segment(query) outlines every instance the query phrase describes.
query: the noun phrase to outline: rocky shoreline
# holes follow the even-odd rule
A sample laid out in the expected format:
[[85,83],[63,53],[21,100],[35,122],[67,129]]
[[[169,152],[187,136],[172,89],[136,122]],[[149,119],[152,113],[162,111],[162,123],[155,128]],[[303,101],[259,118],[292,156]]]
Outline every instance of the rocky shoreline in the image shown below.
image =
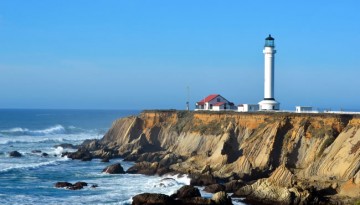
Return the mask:
[[120,157],[130,161],[136,161],[135,165],[125,172],[130,173],[152,175],[156,174],[161,175],[170,173],[187,174],[191,177],[191,186],[206,186],[205,190],[214,193],[234,193],[232,197],[245,197],[250,203],[263,204],[353,204],[360,201],[360,117],[352,115],[338,115],[279,113],[215,113],[164,111],[146,111],[137,116],[133,116],[117,120],[103,138],[99,140],[86,140],[75,153],[63,153],[70,158],[86,161],[96,157],[106,160]]

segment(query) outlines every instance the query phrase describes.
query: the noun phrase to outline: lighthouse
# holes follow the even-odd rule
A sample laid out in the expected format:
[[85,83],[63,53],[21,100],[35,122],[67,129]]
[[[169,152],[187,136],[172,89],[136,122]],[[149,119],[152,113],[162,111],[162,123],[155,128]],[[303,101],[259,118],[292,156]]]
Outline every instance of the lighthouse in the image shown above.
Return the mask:
[[276,51],[275,48],[274,39],[270,34],[265,40],[265,45],[263,50],[264,56],[264,98],[260,103],[259,101],[259,106],[260,110],[279,110],[280,108],[280,103],[275,100],[274,95],[274,60]]

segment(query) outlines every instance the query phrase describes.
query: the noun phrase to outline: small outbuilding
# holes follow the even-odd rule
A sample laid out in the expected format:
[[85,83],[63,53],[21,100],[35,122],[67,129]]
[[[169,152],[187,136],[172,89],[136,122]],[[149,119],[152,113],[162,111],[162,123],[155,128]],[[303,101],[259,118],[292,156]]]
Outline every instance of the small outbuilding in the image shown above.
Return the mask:
[[313,108],[309,106],[296,106],[296,113],[312,112],[313,112]]
[[230,110],[234,110],[235,107],[233,103],[229,101],[220,95],[218,94],[211,94],[203,99],[203,100],[197,102],[195,106],[195,111],[202,110],[217,111]]
[[238,106],[238,107],[237,111],[240,112],[252,112],[259,111],[259,104],[241,104],[239,105]]

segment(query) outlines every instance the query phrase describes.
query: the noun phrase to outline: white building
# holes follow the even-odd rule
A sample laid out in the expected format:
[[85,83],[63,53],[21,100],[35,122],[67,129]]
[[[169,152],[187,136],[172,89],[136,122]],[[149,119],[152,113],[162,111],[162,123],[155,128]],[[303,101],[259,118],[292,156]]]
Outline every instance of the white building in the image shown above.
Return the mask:
[[296,113],[312,112],[313,112],[313,108],[309,106],[296,106]]
[[239,105],[238,106],[238,110],[236,111],[241,112],[252,112],[259,111],[259,104],[241,104]]
[[231,102],[225,99],[225,98],[218,94],[213,94],[208,96],[202,100],[196,103],[195,108],[196,106],[195,111],[200,110],[221,111],[224,110],[233,110],[235,106],[234,107],[234,103]]
[[264,63],[264,99],[260,102],[258,103],[260,108],[260,110],[279,110],[280,108],[280,103],[275,100],[274,95],[274,61],[276,50],[274,49],[275,47],[274,42],[274,38],[269,35],[265,40],[265,45],[263,51],[265,60]]

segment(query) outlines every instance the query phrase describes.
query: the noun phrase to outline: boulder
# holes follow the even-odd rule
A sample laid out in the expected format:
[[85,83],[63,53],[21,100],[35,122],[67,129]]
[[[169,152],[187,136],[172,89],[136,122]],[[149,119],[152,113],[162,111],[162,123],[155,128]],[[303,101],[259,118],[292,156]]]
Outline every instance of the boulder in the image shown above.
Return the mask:
[[208,174],[206,175],[194,175],[190,176],[191,178],[190,185],[197,186],[205,186],[215,184],[217,183],[217,181],[214,176]]
[[209,185],[205,187],[204,191],[208,192],[209,193],[214,193],[222,191],[225,191],[226,187],[224,185],[218,184],[211,184],[213,185]]
[[32,150],[31,153],[35,153],[33,154],[37,153],[41,153],[43,151],[39,150]]
[[72,186],[72,184],[68,182],[57,182],[55,185],[56,188],[66,188]]
[[212,200],[207,198],[197,197],[193,197],[191,198],[187,198],[176,201],[179,202],[176,204],[187,205],[216,205],[216,203]]
[[50,155],[46,153],[42,153],[41,156],[44,157],[48,157]]
[[73,190],[78,190],[84,188],[82,187],[89,185],[85,182],[77,182],[71,186],[67,187],[68,189]]
[[189,198],[197,197],[201,197],[201,195],[199,189],[193,186],[189,185],[185,185],[179,189],[176,193],[171,196],[171,197],[176,198],[182,199]]
[[148,205],[152,204],[161,205],[169,205],[174,204],[174,200],[168,196],[163,194],[144,193],[142,194],[140,194],[133,197],[132,205]]
[[123,168],[120,163],[118,163],[108,166],[104,169],[103,170],[102,172],[110,174],[124,174],[125,172]]
[[89,185],[85,182],[77,182],[74,184],[72,184],[68,182],[57,182],[55,185],[56,188],[65,188],[71,190],[78,190],[84,188],[82,187]]
[[231,198],[228,196],[226,192],[222,191],[216,193],[212,196],[212,200],[218,205],[233,205]]
[[9,153],[9,156],[12,157],[22,157],[22,154],[17,151],[13,151]]
[[101,162],[106,163],[110,162],[110,159],[107,157],[105,157],[101,159]]
[[92,154],[86,149],[79,149],[78,151],[71,153],[64,153],[63,156],[65,155],[69,158],[74,159],[72,160],[76,159],[84,161],[88,161],[92,160]]
[[149,162],[141,162],[137,163],[128,169],[126,172],[132,174],[137,174],[154,175],[156,173],[158,166],[158,162],[151,163]]

